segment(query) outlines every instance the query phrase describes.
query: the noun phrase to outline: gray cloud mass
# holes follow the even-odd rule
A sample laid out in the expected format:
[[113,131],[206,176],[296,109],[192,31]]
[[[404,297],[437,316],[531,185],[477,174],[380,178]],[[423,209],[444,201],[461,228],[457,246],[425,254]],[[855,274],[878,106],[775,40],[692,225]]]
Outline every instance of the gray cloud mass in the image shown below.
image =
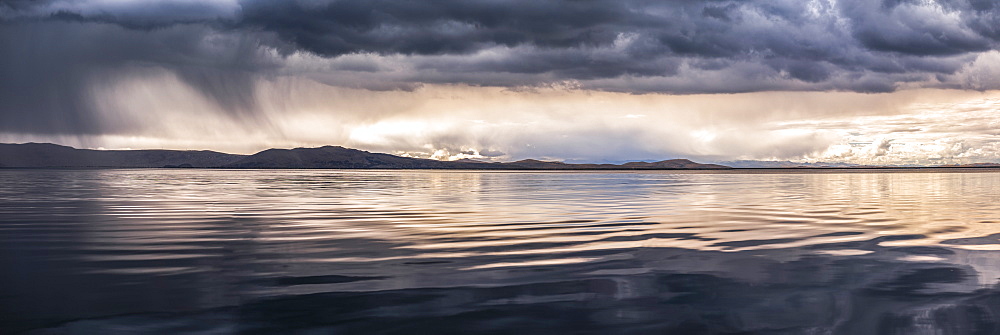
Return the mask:
[[103,2],[54,0],[50,1],[0,1],[0,132],[100,134],[129,125],[96,120],[89,84],[153,68],[167,70],[219,105],[217,109],[235,117],[250,119],[259,112],[252,83],[278,76],[302,76],[330,85],[379,90],[413,89],[423,84],[457,84],[522,88],[566,83],[574,88],[633,93],[728,93],[770,91],[830,91],[889,92],[904,88],[997,89],[998,81],[972,77],[977,59],[997,48],[1000,37],[1000,4],[986,0],[838,0],[662,1],[640,0],[547,1],[383,0],[361,1],[187,1]]

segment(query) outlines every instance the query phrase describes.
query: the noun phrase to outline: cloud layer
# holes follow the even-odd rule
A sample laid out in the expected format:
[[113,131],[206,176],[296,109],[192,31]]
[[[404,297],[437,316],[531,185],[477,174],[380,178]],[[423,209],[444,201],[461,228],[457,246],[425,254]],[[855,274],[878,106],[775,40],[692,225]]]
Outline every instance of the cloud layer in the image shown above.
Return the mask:
[[[671,94],[749,93],[779,91],[815,92],[840,91],[871,93],[925,89],[1000,90],[1000,5],[990,0],[889,0],[611,1],[413,1],[391,0],[355,1],[189,1],[54,0],[50,1],[5,1],[0,8],[0,120],[0,133],[36,136],[127,136],[171,133],[173,125],[150,124],[151,120],[207,120],[202,123],[272,134],[307,112],[290,109],[296,88],[312,81],[354,92],[399,90],[416,96],[442,90],[419,88],[444,86],[497,88],[520,93],[565,91]],[[378,120],[387,114],[378,103],[362,99],[375,108],[336,109],[313,106],[314,117],[342,120]],[[595,123],[592,132],[583,132],[552,151],[570,151],[570,142],[588,143],[592,133],[602,133],[607,143],[636,140],[629,131]],[[549,114],[537,112],[547,122],[535,127],[540,137],[561,123]],[[811,152],[824,145],[776,148],[774,157],[787,156],[783,151]],[[669,118],[668,111],[636,110],[623,113]],[[163,102],[166,96],[183,96],[188,107]],[[796,143],[824,140],[821,134],[810,138]],[[767,117],[779,111],[752,110]],[[741,119],[735,113],[718,124]],[[731,145],[738,148],[746,141],[733,139]],[[344,140],[331,135],[326,141]],[[422,102],[427,97],[407,97]]]

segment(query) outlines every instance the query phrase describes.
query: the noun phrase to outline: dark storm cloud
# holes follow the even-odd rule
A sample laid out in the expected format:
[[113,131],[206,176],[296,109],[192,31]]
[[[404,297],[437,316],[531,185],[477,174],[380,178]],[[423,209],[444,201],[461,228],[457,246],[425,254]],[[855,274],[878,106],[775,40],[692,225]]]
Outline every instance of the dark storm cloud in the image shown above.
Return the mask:
[[842,11],[853,23],[854,35],[863,45],[873,50],[915,55],[948,55],[987,50],[994,46],[996,41],[980,34],[971,26],[990,16],[979,13],[970,4],[956,1],[939,3],[942,10],[958,11],[962,20],[949,21],[940,19],[941,12],[922,3],[915,1],[887,0],[880,3],[873,1],[850,1],[843,4]]
[[322,55],[333,56],[357,52],[421,54],[469,53],[485,47],[497,45],[513,46],[527,44],[543,47],[563,48],[607,44],[615,39],[620,24],[630,19],[640,19],[627,10],[625,3],[617,2],[584,1],[575,3],[538,1],[336,1],[313,3],[270,1],[249,1],[243,3],[240,24],[275,32],[281,37],[302,49]]
[[0,18],[49,18],[55,20],[90,22],[103,22],[115,24],[134,29],[150,29],[184,23],[195,23],[227,20],[237,8],[235,4],[213,1],[123,1],[110,1],[94,3],[89,1],[69,1],[5,0],[0,5]]
[[[803,90],[848,90],[868,92],[892,91],[902,83],[940,80],[936,75],[954,73],[973,60],[954,58],[996,48],[999,12],[991,2],[841,1],[575,1],[553,2],[521,1],[383,1],[282,2],[244,1],[237,27],[275,33],[285,50],[302,50],[329,58],[355,53],[421,56],[466,55],[502,47],[515,50],[505,57],[467,60],[420,58],[418,70],[430,70],[407,79],[418,82],[453,82],[483,85],[528,85],[549,80],[585,80],[625,77],[675,77],[681,65],[695,69],[708,64],[732,78],[709,85],[650,84],[649,89],[635,88],[635,92],[660,91],[670,93],[733,92],[780,89]],[[583,84],[585,88],[631,91],[627,87]],[[751,74],[741,62],[764,65]],[[503,74],[523,74],[512,80]],[[880,74],[876,79],[865,75],[872,72]]]
[[0,23],[0,43],[6,50],[0,53],[0,131],[39,133],[100,133],[129,125],[116,124],[116,120],[102,120],[95,117],[96,112],[91,96],[94,82],[122,76],[149,68],[169,70],[185,83],[219,105],[219,110],[242,114],[254,112],[253,79],[274,66],[258,55],[260,51],[255,41],[242,38],[223,37],[206,39],[212,32],[206,27],[195,25],[178,25],[150,31],[129,30],[115,25],[56,21],[34,21],[34,22]]
[[[967,82],[955,75],[975,62],[980,53],[996,49],[1000,38],[1000,6],[989,0],[918,1],[914,0],[838,0],[662,1],[640,0],[544,1],[388,0],[356,1],[215,1],[90,2],[86,1],[7,1],[0,3],[0,60],[0,131],[57,132],[101,132],[110,124],[91,119],[89,82],[141,67],[166,69],[234,115],[254,113],[253,82],[263,75],[305,76],[328,84],[377,89],[412,89],[427,82],[519,87],[574,81],[579,88],[637,93],[724,93],[778,90],[843,90],[863,92],[890,92],[902,86],[992,89],[992,81]],[[322,65],[302,66],[291,58],[307,54]]]

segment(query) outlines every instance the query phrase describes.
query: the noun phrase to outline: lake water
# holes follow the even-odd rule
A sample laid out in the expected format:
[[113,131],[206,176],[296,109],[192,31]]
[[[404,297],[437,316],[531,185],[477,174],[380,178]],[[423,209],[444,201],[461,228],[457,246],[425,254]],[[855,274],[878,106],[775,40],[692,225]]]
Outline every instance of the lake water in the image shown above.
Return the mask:
[[944,334],[994,334],[1000,332],[1000,174],[995,170],[887,172],[829,171],[822,173],[653,172],[523,172],[312,170],[181,170],[0,170],[0,333],[81,334],[150,333],[386,333],[409,334],[462,333],[575,333]]

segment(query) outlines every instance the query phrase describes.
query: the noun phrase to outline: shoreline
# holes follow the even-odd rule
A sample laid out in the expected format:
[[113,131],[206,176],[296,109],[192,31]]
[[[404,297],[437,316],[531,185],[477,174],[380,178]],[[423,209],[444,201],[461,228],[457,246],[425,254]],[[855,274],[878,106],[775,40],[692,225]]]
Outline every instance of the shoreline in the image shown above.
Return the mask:
[[298,168],[294,167],[262,168],[203,167],[57,167],[0,167],[0,171],[25,170],[78,170],[82,171],[91,170],[222,170],[235,171],[320,170],[361,171],[445,171],[468,172],[661,172],[665,171],[674,172],[701,172],[742,174],[795,173],[906,173],[937,172],[959,173],[966,172],[972,173],[995,172],[1000,172],[1000,167],[854,167],[850,168],[838,167],[763,168],[735,168],[713,169],[686,169],[654,168],[646,169],[584,168],[562,169],[504,168],[480,169],[458,168]]

